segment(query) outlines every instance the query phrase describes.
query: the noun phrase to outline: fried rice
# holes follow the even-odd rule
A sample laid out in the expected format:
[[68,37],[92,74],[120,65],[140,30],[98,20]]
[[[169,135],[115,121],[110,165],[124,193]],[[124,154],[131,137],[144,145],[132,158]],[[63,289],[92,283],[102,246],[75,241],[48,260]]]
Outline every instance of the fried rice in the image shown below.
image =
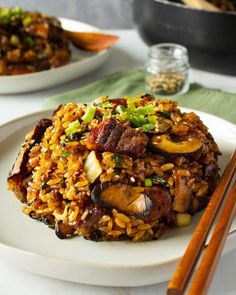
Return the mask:
[[157,100],[151,95],[145,94],[140,96],[111,99],[105,96],[98,99],[90,106],[77,104],[73,102],[59,106],[53,114],[52,119],[42,119],[27,136],[8,178],[8,186],[24,204],[23,212],[33,218],[43,222],[53,228],[59,238],[68,238],[78,235],[94,241],[119,240],[146,241],[156,239],[168,228],[188,225],[191,221],[191,216],[206,206],[216,186],[219,176],[217,158],[220,153],[216,143],[207,128],[196,114],[181,112],[175,101],[165,100]]

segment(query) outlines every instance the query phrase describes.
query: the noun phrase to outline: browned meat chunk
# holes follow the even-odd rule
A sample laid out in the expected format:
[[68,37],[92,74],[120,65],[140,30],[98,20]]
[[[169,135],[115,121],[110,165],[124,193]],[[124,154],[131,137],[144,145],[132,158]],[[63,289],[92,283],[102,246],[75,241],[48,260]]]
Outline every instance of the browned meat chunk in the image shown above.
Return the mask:
[[35,144],[40,142],[46,129],[52,124],[52,121],[48,119],[41,119],[37,124],[32,133],[30,137],[27,141],[23,146],[14,164],[12,169],[9,174],[8,181],[10,189],[12,189],[20,200],[24,203],[26,201],[25,196],[26,198],[26,188],[27,184],[25,180],[29,177],[31,171],[28,171],[27,163],[29,157],[29,153],[31,149]]
[[167,216],[171,209],[171,196],[168,190],[162,187],[157,186],[153,186],[153,187],[145,189],[145,194],[149,197],[152,202],[153,206],[151,211],[149,215],[148,216],[144,218],[146,222],[152,222],[161,218]]
[[131,157],[135,158],[139,157],[143,153],[148,141],[148,138],[145,133],[141,132],[140,130],[134,129],[128,126],[124,126],[123,124],[117,122],[115,119],[112,118],[107,121],[101,123],[90,132],[88,137],[88,141],[92,146],[95,149],[102,151],[107,151],[125,154]]

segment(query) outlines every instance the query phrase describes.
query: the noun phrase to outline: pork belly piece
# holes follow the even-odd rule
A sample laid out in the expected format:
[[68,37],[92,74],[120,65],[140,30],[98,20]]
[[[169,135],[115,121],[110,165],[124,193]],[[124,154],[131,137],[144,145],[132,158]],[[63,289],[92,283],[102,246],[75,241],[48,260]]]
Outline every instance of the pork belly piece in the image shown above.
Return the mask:
[[139,157],[145,150],[148,140],[146,134],[139,130],[129,127],[131,126],[126,126],[116,121],[116,120],[112,118],[104,122],[101,122],[98,126],[91,130],[88,137],[88,141],[92,148],[101,151],[107,151],[125,154],[133,158]]
[[29,137],[22,147],[14,164],[11,171],[10,172],[7,181],[8,179],[8,184],[10,189],[13,190],[16,195],[20,200],[21,202],[25,203],[26,201],[26,195],[27,179],[29,179],[31,171],[29,171],[27,165],[29,157],[29,153],[31,149],[35,144],[40,142],[43,136],[45,131],[52,123],[53,122],[49,119],[41,119],[37,124],[32,132],[31,136]]

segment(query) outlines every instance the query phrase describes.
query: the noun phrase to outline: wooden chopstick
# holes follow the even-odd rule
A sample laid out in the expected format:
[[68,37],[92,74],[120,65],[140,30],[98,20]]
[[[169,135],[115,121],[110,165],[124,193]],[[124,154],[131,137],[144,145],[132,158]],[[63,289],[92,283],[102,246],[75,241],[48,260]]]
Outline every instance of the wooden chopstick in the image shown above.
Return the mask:
[[201,295],[206,294],[207,291],[213,276],[227,237],[231,225],[233,220],[233,218],[236,212],[236,182],[235,182],[227,200],[221,213],[212,236],[205,252],[202,258],[200,265],[197,270],[192,281],[190,288],[187,295],[194,295],[196,294]]
[[223,201],[236,169],[236,149],[225,169],[217,187],[210,200],[207,207],[204,212],[198,224],[184,255],[176,269],[176,270],[168,286],[167,291],[167,295],[181,295],[184,291],[191,276],[193,272],[194,268],[203,249],[208,235],[216,216]]

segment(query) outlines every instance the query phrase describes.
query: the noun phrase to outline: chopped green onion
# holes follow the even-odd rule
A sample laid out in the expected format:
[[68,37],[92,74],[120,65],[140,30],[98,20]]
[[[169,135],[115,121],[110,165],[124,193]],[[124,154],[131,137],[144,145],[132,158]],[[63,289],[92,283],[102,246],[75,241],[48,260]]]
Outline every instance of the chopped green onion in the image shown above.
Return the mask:
[[27,45],[32,46],[36,43],[35,42],[30,36],[28,36],[24,38],[24,41]]
[[32,18],[29,16],[25,17],[22,21],[22,22],[24,26],[28,26],[32,21]]
[[123,157],[119,154],[113,154],[112,157],[113,162],[116,164],[116,167],[121,167],[124,161]]
[[10,9],[8,8],[3,8],[5,9],[1,9],[0,12],[0,17],[9,16],[10,14]]
[[127,100],[127,104],[130,105],[140,102],[141,99],[139,98],[128,98]]
[[91,108],[90,106],[82,117],[82,120],[87,123],[91,122],[93,119],[95,115],[95,108],[91,106]]
[[106,107],[104,108],[109,107],[112,105],[111,102],[107,101],[106,101],[102,103],[102,107]]
[[142,130],[146,132],[150,131],[155,129],[155,125],[153,124],[145,124],[141,126]]
[[5,8],[1,10],[0,13],[0,22],[4,24],[8,24],[10,20],[11,15],[10,14],[10,9],[6,8]]
[[152,180],[151,178],[147,178],[143,181],[145,182],[145,186],[148,187],[152,187],[152,183],[153,185]]
[[20,16],[23,12],[23,10],[21,8],[17,7],[12,7],[14,8],[5,8],[0,10],[0,22],[4,24],[8,24],[10,21],[11,17],[16,16],[14,17]]
[[117,114],[120,114],[126,111],[126,108],[124,106],[120,105],[118,105],[115,110],[116,115]]
[[177,226],[180,227],[188,226],[191,222],[191,217],[193,217],[189,214],[182,214],[178,213],[176,217],[177,219]]
[[139,127],[145,124],[146,124],[147,120],[146,119],[143,115],[133,115],[135,116],[131,116],[129,120],[135,127]]
[[14,7],[10,9],[12,15],[21,15],[23,13],[23,9],[19,7]]
[[61,156],[61,157],[66,158],[70,156],[71,154],[71,152],[67,151],[62,151]]
[[67,136],[70,135],[75,132],[76,129],[80,126],[80,122],[77,120],[73,122],[69,124],[70,125],[66,128],[68,129],[65,129],[65,132]]
[[154,109],[153,105],[150,104],[142,107],[138,107],[137,109],[137,113],[140,114],[144,115],[148,115],[152,113],[154,113],[155,109]]
[[148,116],[147,119],[148,123],[155,125],[156,123],[156,116]]

